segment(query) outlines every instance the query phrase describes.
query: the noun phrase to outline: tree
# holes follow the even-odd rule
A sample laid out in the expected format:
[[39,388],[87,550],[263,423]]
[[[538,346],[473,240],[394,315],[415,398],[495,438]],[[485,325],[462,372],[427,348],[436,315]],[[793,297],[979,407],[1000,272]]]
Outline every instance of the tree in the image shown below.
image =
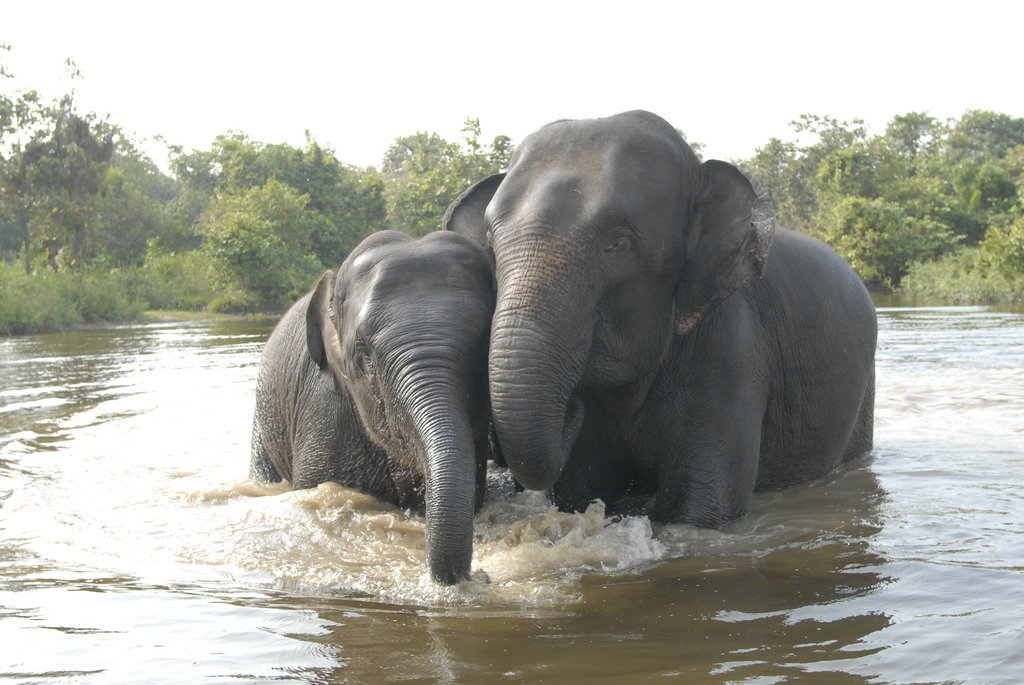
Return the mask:
[[815,232],[819,200],[819,171],[824,160],[840,150],[846,149],[867,139],[863,121],[844,122],[827,116],[804,114],[797,120],[790,123],[797,135],[810,141],[802,144],[773,138],[750,159],[742,164],[764,183],[769,192],[781,223],[804,232]]
[[[20,247],[23,251],[26,274],[32,273],[29,221],[35,202],[30,186],[29,163],[25,156],[26,138],[32,135],[45,110],[40,101],[38,93],[34,91],[22,91],[11,96],[0,92],[0,232],[0,246],[6,252],[15,252]],[[0,64],[0,79],[10,78],[11,74]],[[10,49],[8,45],[0,45],[0,54]]]
[[[207,238],[206,249],[223,267],[226,273],[247,292],[249,300],[237,304],[280,309],[310,287],[322,270],[322,265],[313,253],[311,237],[318,229],[324,217],[308,209],[309,198],[279,180],[272,178],[262,185],[242,190],[221,192],[216,195],[202,221],[202,231]],[[230,289],[231,284],[227,279],[223,286]]]
[[442,217],[449,204],[469,185],[484,177],[506,168],[512,153],[511,139],[499,134],[486,149],[479,139],[481,134],[479,120],[467,119],[462,130],[465,135],[461,144],[448,142],[435,133],[421,132],[397,139],[385,154],[382,167],[387,205],[388,221],[391,227],[414,236],[420,236],[439,229]]
[[308,136],[305,149],[282,144],[267,144],[251,140],[243,134],[235,132],[217,137],[210,152],[196,151],[186,154],[177,148],[171,166],[183,186],[177,203],[186,214],[193,215],[217,193],[233,194],[263,186],[271,179],[283,183],[308,199],[306,209],[319,215],[318,227],[311,237],[313,253],[325,268],[337,266],[351,249],[366,235],[385,227],[385,206],[383,182],[376,173],[343,165],[330,149],[325,148]]
[[994,159],[1002,159],[1015,147],[1024,144],[1024,118],[1016,118],[1009,115],[983,110],[969,110],[957,121],[951,125],[945,143],[944,162],[950,166],[958,166],[969,163],[980,165]]
[[983,240],[990,226],[1005,223],[1003,216],[1016,202],[1018,195],[1012,172],[1003,162],[1017,146],[1024,145],[1024,119],[988,111],[972,110],[967,112],[957,121],[951,123],[938,160],[950,195],[953,199],[950,220],[965,237],[965,245],[977,245]]
[[93,253],[90,242],[96,223],[96,202],[114,151],[113,131],[98,124],[93,115],[79,115],[75,108],[72,94],[63,96],[52,116],[52,127],[47,131],[38,133],[25,147],[20,161],[25,169],[26,187],[30,185],[43,212],[36,216],[42,235],[40,242],[47,252],[48,263],[55,272],[58,268],[57,256],[63,252],[64,262],[74,267],[81,267]]
[[912,112],[907,114],[895,116],[887,126],[884,137],[896,154],[910,162],[910,173],[916,172],[915,162],[920,155],[930,156],[935,153],[935,147],[947,132],[946,127],[932,117],[923,112]]
[[847,196],[835,203],[822,218],[822,227],[818,235],[848,261],[867,284],[897,287],[913,261],[934,259],[950,251],[958,239],[948,228],[934,221],[907,215],[900,205],[883,199]]
[[994,268],[1004,276],[1019,281],[1024,292],[1024,143],[1013,148],[1000,161],[1000,192],[996,194],[1004,198],[1009,196],[1006,187],[1002,185],[1002,179],[1012,179],[1013,191],[1013,202],[987,231],[980,247]]

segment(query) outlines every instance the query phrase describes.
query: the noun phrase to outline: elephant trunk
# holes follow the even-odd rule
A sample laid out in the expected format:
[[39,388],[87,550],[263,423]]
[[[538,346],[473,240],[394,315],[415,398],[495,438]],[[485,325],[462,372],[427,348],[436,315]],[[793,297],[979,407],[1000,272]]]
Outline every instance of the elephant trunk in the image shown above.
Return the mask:
[[426,536],[429,571],[434,581],[448,586],[469,579],[472,555],[473,521],[475,513],[477,490],[477,447],[470,421],[471,409],[466,406],[467,393],[456,384],[435,380],[422,384],[430,386],[429,390],[414,391],[415,400],[410,403],[410,412],[423,452],[423,467],[425,478]]
[[572,450],[583,422],[583,403],[577,391],[585,370],[594,324],[581,320],[588,309],[586,303],[572,303],[568,300],[580,291],[569,282],[545,286],[542,292],[529,282],[501,293],[493,322],[489,364],[491,401],[494,426],[503,455],[515,479],[527,489],[547,490],[558,480]]

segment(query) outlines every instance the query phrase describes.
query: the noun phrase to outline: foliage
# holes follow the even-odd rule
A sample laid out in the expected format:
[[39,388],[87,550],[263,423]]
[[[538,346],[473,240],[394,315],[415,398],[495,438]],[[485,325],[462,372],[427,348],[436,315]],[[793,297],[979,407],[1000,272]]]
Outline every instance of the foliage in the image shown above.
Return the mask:
[[[424,131],[396,139],[384,155],[380,170],[351,167],[308,135],[304,146],[258,142],[237,131],[218,136],[207,149],[186,151],[169,145],[168,174],[139,151],[140,146],[115,124],[77,108],[73,91],[50,102],[32,90],[0,91],[0,334],[135,317],[141,307],[222,310],[281,309],[310,286],[325,268],[335,268],[358,241],[373,232],[388,227],[418,236],[438,229],[446,207],[469,184],[507,167],[514,147],[506,135],[482,143],[480,121],[467,118],[458,143]],[[882,133],[872,136],[862,122],[805,114],[793,123],[793,140],[771,139],[743,164],[767,186],[781,223],[824,239],[845,257],[869,285],[952,299],[1021,299],[1024,284],[1024,119],[988,111],[969,111],[957,120],[941,121],[919,111],[895,116]],[[0,45],[0,84],[10,76],[2,64],[7,47]],[[73,62],[67,62],[71,77],[81,78]]]
[[262,185],[239,191],[226,191],[215,195],[201,223],[201,230],[206,238],[206,248],[214,259],[222,265],[227,275],[252,295],[252,299],[241,304],[251,304],[261,308],[281,309],[310,286],[324,268],[312,251],[314,235],[323,231],[324,216],[308,210],[309,198],[277,179],[271,178]]
[[383,183],[377,174],[343,165],[331,152],[308,137],[306,147],[302,149],[283,144],[270,145],[250,140],[244,134],[232,133],[217,137],[210,151],[185,154],[179,149],[172,160],[172,167],[182,181],[183,189],[179,202],[192,221],[197,221],[204,207],[217,196],[231,195],[264,186],[271,180],[289,187],[307,198],[306,211],[316,215],[317,228],[309,237],[311,251],[325,268],[337,266],[352,248],[366,235],[385,227],[385,207]]
[[[936,260],[949,265],[961,263],[944,257],[964,247],[985,244],[986,267],[1020,275],[1021,269],[1013,261],[1013,225],[1024,195],[1024,120],[985,111],[970,111],[957,121],[941,122],[921,112],[895,116],[881,135],[869,136],[860,121],[851,123],[806,115],[793,124],[803,143],[772,139],[745,164],[768,187],[781,222],[826,240],[849,261],[868,284],[898,288],[911,266]],[[1005,234],[1009,246],[999,250],[994,246]]]
[[1015,275],[1007,275],[1002,269],[993,269],[990,258],[982,248],[968,246],[934,261],[911,263],[900,290],[902,294],[918,298],[922,300],[952,303],[981,302],[1024,302],[1024,281],[1019,272]]
[[892,285],[900,281],[910,263],[916,259],[932,259],[947,253],[957,239],[949,229],[937,223],[907,215],[900,205],[881,198],[870,199],[858,196],[846,196],[832,206],[829,214],[822,218],[822,228],[818,235],[844,257],[866,282]]
[[218,275],[217,264],[206,250],[191,250],[178,253],[165,252],[152,245],[141,268],[137,270],[137,291],[147,304],[147,309],[168,310],[189,310],[196,311],[206,309],[219,298],[222,308],[226,302],[242,300],[240,286],[226,282],[223,274]]
[[1008,278],[1015,278],[1024,281],[1024,212],[1018,212],[1012,224],[1005,226],[996,226],[989,229],[980,247],[996,271]]
[[805,114],[791,124],[798,135],[814,142],[802,145],[796,142],[786,142],[774,137],[750,159],[743,163],[764,185],[772,198],[777,214],[785,225],[807,232],[813,231],[816,224],[818,200],[819,169],[825,159],[835,153],[865,139],[866,131],[859,120],[849,123],[832,118]]
[[0,334],[26,333],[64,329],[75,325],[113,321],[135,320],[145,308],[146,302],[132,294],[133,273],[129,271],[92,270],[87,268],[58,273],[45,269],[33,274],[26,274],[19,264],[0,263]]
[[36,217],[43,232],[41,241],[47,251],[50,268],[57,270],[57,257],[62,251],[66,264],[80,268],[94,253],[91,241],[98,217],[97,202],[114,149],[113,134],[89,115],[81,116],[75,110],[72,96],[65,96],[61,100],[53,117],[52,127],[44,135],[37,135],[25,148],[24,161],[29,167],[29,182],[43,211]]
[[417,237],[439,229],[442,216],[449,205],[470,184],[507,167],[512,151],[511,140],[506,136],[496,136],[487,148],[480,142],[481,128],[478,120],[468,119],[462,130],[465,135],[461,144],[446,141],[435,133],[419,133],[397,139],[385,154],[382,171],[385,187],[388,222],[391,227]]
[[46,103],[33,91],[0,97],[0,241],[3,257],[8,260],[20,251],[26,272],[32,272],[34,255],[45,253],[50,270],[66,267],[81,268],[92,262],[120,268],[141,262],[149,239],[183,232],[166,203],[176,194],[176,184],[141,154],[119,128],[91,114],[78,112],[71,92],[52,103]]

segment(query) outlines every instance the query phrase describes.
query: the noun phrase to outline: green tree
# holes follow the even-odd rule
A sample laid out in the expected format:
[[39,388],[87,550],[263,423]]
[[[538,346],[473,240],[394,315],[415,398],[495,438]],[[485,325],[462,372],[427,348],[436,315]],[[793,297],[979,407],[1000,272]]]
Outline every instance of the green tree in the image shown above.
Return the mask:
[[1012,204],[1000,214],[994,224],[987,230],[984,238],[980,245],[982,251],[995,270],[1005,277],[1017,282],[1021,293],[1024,294],[1024,143],[1011,149],[999,162],[999,172],[998,191],[992,194],[1004,201],[1009,201],[1010,193],[1005,184],[1008,179],[1013,187]]
[[47,131],[38,133],[25,147],[20,162],[24,166],[27,186],[36,194],[37,223],[43,235],[38,239],[47,253],[49,266],[54,270],[58,269],[57,256],[62,253],[64,263],[80,268],[94,254],[90,239],[97,223],[96,203],[114,152],[113,132],[98,123],[93,115],[81,115],[75,110],[73,95],[65,95],[52,113],[52,127]]
[[[749,167],[767,186],[782,222],[825,239],[849,259],[868,283],[897,286],[912,263],[942,257],[964,241],[975,245],[996,216],[1005,211],[1016,197],[1011,174],[992,155],[1005,155],[1007,141],[1014,140],[1015,126],[1003,118],[969,114],[964,122],[946,124],[918,111],[894,117],[881,135],[869,136],[860,121],[849,124],[827,117],[804,116],[792,125],[806,142],[801,145],[773,139],[750,160]],[[977,157],[962,154],[967,139],[988,145],[993,154]]]
[[805,114],[789,124],[802,142],[786,142],[774,137],[751,158],[743,163],[768,189],[780,221],[784,225],[806,232],[815,232],[820,199],[819,195],[820,169],[823,161],[840,151],[866,140],[866,131],[861,120],[846,122],[827,116]]
[[320,215],[317,227],[311,237],[313,252],[324,267],[337,266],[352,247],[368,234],[385,227],[385,204],[383,183],[378,174],[343,165],[332,152],[309,137],[304,149],[282,144],[266,144],[251,140],[243,134],[235,132],[217,137],[210,151],[196,151],[186,154],[176,148],[171,167],[183,185],[177,203],[186,216],[194,216],[217,193],[235,193],[262,186],[272,179],[284,184],[308,198],[307,210]]
[[971,110],[951,124],[938,160],[942,166],[949,193],[953,200],[949,219],[965,237],[965,245],[976,245],[983,241],[989,226],[1006,224],[1004,214],[1015,205],[1019,194],[1014,183],[1014,173],[1004,161],[1016,147],[1024,145],[1024,119],[984,110]]
[[421,132],[397,139],[385,154],[382,169],[384,179],[388,221],[391,227],[414,236],[420,236],[439,229],[442,217],[449,204],[469,185],[486,176],[506,168],[512,153],[511,139],[499,134],[486,148],[480,141],[481,130],[479,120],[468,118],[462,130],[465,135],[461,144],[448,142],[435,133]]
[[[207,205],[212,199],[219,180],[219,168],[214,150],[193,150],[186,153],[181,146],[169,145],[169,165],[171,173],[177,184],[177,194],[170,202],[171,212],[185,225],[191,227],[196,225]],[[182,245],[166,246],[173,250],[179,250],[198,246],[198,242],[192,243],[186,240]]]
[[854,139],[846,146],[838,147],[821,158],[815,180],[817,234],[847,257],[865,281],[878,285],[898,286],[911,263],[923,259],[934,259],[954,249],[962,238],[949,221],[951,204],[934,162],[935,147],[943,129],[931,118],[919,112],[893,118],[884,135]]
[[[40,100],[38,93],[30,90],[9,94],[0,91],[0,248],[5,256],[16,253],[20,247],[24,257],[24,267],[27,274],[32,273],[30,220],[36,201],[31,186],[30,164],[26,156],[26,145],[46,111]],[[0,61],[0,80],[10,78],[10,74]],[[10,50],[9,46],[0,44],[0,55]]]
[[280,309],[310,287],[322,270],[322,266],[312,251],[312,237],[323,219],[317,212],[308,209],[309,198],[279,180],[271,178],[263,185],[233,192],[217,193],[202,222],[202,230],[206,237],[206,249],[222,266],[228,278],[223,285],[227,291],[237,282],[246,293],[238,300],[227,305],[242,308],[257,307]]
[[887,126],[884,137],[888,145],[896,154],[910,164],[909,173],[917,173],[916,162],[921,157],[930,157],[936,153],[936,147],[947,133],[947,127],[924,112],[912,112],[907,114],[895,116]]
[[1017,146],[1024,144],[1024,119],[985,110],[970,110],[954,123],[950,127],[945,143],[944,162],[951,167],[971,163],[979,166],[992,159],[1003,159]]
[[847,196],[835,203],[822,218],[822,225],[819,236],[848,261],[866,283],[891,287],[898,286],[912,263],[918,260],[930,260],[948,253],[958,238],[946,227],[934,221],[907,215],[900,205],[883,199]]

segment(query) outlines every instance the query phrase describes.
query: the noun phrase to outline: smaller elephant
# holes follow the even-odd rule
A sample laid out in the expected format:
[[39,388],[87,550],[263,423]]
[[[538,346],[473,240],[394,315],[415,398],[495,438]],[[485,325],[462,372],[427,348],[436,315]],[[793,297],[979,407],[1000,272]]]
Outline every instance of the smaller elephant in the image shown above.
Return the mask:
[[251,478],[271,482],[287,480],[298,490],[330,481],[360,490],[397,505],[425,510],[428,563],[433,580],[450,585],[469,578],[472,552],[473,519],[483,497],[489,448],[490,414],[486,371],[490,325],[496,295],[487,257],[466,238],[442,231],[417,240],[393,231],[381,231],[363,240],[335,273],[326,271],[314,290],[295,303],[276,326],[264,349],[258,375],[251,452]]

